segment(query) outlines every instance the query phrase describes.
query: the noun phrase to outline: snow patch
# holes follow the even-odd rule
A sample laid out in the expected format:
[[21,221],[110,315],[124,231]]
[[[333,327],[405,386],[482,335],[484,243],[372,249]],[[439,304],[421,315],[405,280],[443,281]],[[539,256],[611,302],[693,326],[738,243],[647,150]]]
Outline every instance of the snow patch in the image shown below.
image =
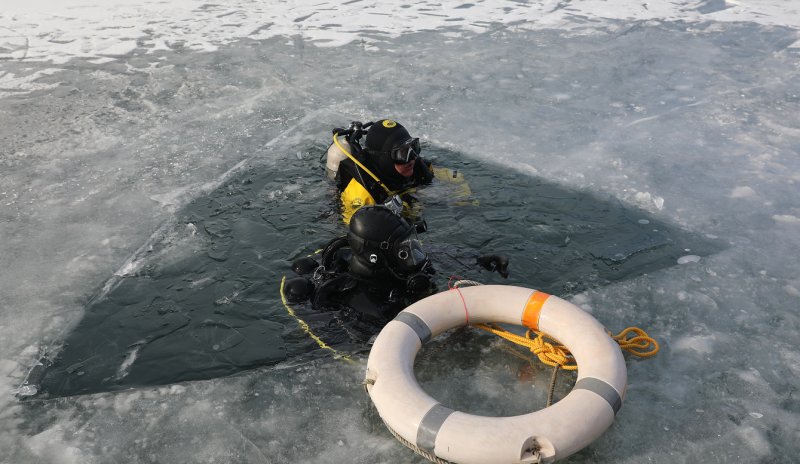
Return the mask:
[[129,413],[133,408],[133,403],[141,398],[141,392],[137,391],[129,393],[126,392],[118,394],[114,399],[114,409],[119,415],[123,415]]
[[713,351],[713,343],[715,337],[703,335],[703,336],[698,335],[696,336],[686,336],[678,339],[672,346],[673,351],[682,352],[692,352],[703,355],[710,355]]
[[787,224],[800,224],[800,217],[792,215],[773,215],[772,218],[774,221]]
[[647,192],[637,192],[634,197],[635,201],[643,207],[650,209],[654,205],[656,209],[661,210],[664,205],[664,198]]
[[731,192],[730,198],[744,198],[751,197],[755,195],[755,191],[751,187],[747,186],[742,186],[734,188]]
[[800,291],[796,286],[789,284],[787,284],[783,286],[784,291],[788,294],[796,297],[800,296]]
[[59,464],[78,464],[90,462],[83,454],[80,449],[64,441],[65,430],[63,424],[58,424],[30,438],[26,443],[30,451],[44,462]]
[[116,378],[118,380],[122,379],[128,375],[132,366],[136,359],[141,348],[144,346],[145,342],[143,340],[132,347],[129,351],[125,359],[118,369],[117,371]]
[[701,257],[696,255],[685,255],[677,259],[677,264],[683,265],[684,264],[699,262],[701,259]]
[[771,452],[771,447],[767,438],[764,432],[752,427],[746,426],[748,427],[743,427],[737,430],[737,434],[740,438],[742,443],[747,446],[756,454],[760,456],[768,456]]

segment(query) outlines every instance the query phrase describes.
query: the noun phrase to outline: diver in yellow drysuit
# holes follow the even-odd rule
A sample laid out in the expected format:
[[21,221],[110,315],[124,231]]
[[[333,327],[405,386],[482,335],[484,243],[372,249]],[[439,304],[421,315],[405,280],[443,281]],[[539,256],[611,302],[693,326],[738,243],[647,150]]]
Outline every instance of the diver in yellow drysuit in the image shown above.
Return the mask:
[[[343,220],[347,224],[355,211],[364,205],[383,204],[407,217],[413,216],[412,210],[416,201],[412,194],[416,187],[430,183],[434,177],[431,165],[420,156],[420,144],[418,138],[413,138],[401,124],[389,119],[382,119],[373,123],[359,124],[356,135],[348,139],[352,153],[339,164],[336,180],[341,200]],[[361,127],[368,128],[364,148],[360,146],[358,139],[363,132]]]

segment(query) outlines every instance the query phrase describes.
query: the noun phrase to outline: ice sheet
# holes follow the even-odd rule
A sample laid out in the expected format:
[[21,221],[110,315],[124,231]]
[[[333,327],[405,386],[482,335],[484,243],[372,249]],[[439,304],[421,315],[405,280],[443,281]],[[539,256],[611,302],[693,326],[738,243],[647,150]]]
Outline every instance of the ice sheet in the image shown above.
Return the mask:
[[[719,0],[652,2],[631,1],[612,3],[602,0],[566,1],[545,0],[531,1],[479,1],[474,3],[457,0],[434,2],[424,1],[399,4],[395,2],[310,2],[306,0],[294,0],[268,4],[238,0],[214,3],[186,0],[165,2],[154,0],[137,1],[113,0],[93,5],[81,0],[6,0],[0,13],[0,59],[36,59],[61,64],[75,57],[89,58],[96,63],[107,62],[138,49],[151,51],[192,49],[210,51],[243,37],[254,39],[298,36],[315,46],[332,47],[358,42],[377,50],[383,40],[410,33],[445,28],[449,29],[448,38],[463,38],[465,33],[488,33],[498,25],[519,30],[557,29],[575,34],[593,34],[598,27],[616,29],[620,25],[607,20],[640,21],[738,22],[748,21],[771,26],[800,27],[797,12],[781,0],[763,0],[756,3]],[[38,88],[35,75],[14,71],[0,75],[0,92],[28,91]]]
[[[0,135],[0,462],[378,462],[415,460],[370,414],[360,383],[364,367],[318,362],[209,381],[22,404],[13,396],[41,352],[53,349],[82,315],[84,304],[185,203],[242,161],[270,156],[273,140],[322,108],[364,120],[392,115],[426,141],[498,164],[521,177],[537,176],[575,188],[584,188],[645,209],[657,218],[729,244],[723,253],[580,294],[576,299],[610,328],[642,325],[663,344],[662,353],[650,361],[628,361],[630,385],[616,424],[595,444],[572,458],[571,462],[792,462],[799,454],[797,391],[800,384],[798,292],[800,144],[797,13],[791,2],[712,2],[662,3],[566,2],[562,3],[476,2],[473,7],[376,4],[371,12],[392,13],[381,22],[358,2],[342,6],[340,22],[316,2],[291,2],[260,15],[235,1],[203,11],[200,2],[105,4],[102,10],[26,2],[1,8]],[[494,384],[485,380],[468,393],[478,403]],[[324,147],[327,134],[304,134]]]

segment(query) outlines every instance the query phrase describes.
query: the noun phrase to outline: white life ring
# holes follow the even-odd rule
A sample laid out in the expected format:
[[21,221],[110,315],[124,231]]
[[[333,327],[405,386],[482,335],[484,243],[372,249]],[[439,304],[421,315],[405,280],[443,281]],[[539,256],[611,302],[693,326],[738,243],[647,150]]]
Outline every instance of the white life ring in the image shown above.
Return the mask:
[[[627,377],[626,367],[620,348],[597,320],[576,306],[562,299],[539,291],[513,286],[486,285],[455,289],[430,296],[406,308],[380,332],[370,352],[366,375],[367,390],[379,414],[389,428],[419,450],[445,460],[463,464],[551,462],[571,455],[594,441],[611,425],[624,397]],[[567,396],[550,407],[524,415],[508,417],[483,417],[453,410],[439,403],[422,390],[414,377],[413,360],[423,344],[443,331],[459,326],[488,322],[518,324],[544,332],[566,346],[577,361],[578,375],[575,386]]]

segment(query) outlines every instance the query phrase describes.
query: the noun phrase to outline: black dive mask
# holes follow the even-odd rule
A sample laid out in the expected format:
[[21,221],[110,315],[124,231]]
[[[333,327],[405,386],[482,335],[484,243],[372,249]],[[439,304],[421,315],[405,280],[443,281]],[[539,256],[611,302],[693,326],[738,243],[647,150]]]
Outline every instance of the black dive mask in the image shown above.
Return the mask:
[[401,274],[408,275],[422,270],[428,262],[428,257],[422,247],[421,243],[417,238],[414,232],[401,241],[396,242],[393,248],[397,271]]
[[432,286],[432,280],[431,275],[433,272],[430,261],[422,246],[421,242],[417,237],[416,232],[412,231],[409,235],[396,241],[392,248],[394,261],[393,272],[396,277],[406,282],[406,289],[413,294],[423,294],[430,293]]
[[405,164],[415,160],[421,152],[419,138],[412,138],[391,149],[389,153],[390,157],[395,164]]

